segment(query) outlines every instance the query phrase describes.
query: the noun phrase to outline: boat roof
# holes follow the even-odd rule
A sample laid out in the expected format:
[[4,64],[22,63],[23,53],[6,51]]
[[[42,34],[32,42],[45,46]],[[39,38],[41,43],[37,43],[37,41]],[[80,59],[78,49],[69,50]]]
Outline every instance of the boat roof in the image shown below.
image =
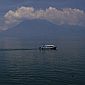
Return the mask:
[[43,45],[46,46],[52,46],[53,47],[55,45]]

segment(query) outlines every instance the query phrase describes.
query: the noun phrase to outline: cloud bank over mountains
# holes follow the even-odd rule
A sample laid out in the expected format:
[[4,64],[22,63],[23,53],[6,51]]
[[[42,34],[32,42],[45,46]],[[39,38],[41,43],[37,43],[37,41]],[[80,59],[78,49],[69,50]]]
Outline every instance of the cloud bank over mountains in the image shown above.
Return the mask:
[[50,21],[51,22],[57,25],[72,25],[85,26],[85,12],[82,10],[78,9],[74,8],[76,9],[69,8],[65,8],[59,9],[52,7],[46,8],[45,10],[41,9],[36,10],[35,8],[31,7],[21,7],[15,10],[9,10],[4,16],[4,24],[8,25],[7,26],[7,27],[16,25],[17,24],[25,20],[26,20],[41,19]]

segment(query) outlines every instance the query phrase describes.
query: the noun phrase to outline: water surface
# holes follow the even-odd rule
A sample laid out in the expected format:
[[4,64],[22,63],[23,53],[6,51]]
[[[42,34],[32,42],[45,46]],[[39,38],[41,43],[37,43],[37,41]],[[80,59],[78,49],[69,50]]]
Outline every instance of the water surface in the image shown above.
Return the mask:
[[[22,39],[8,38],[4,38],[0,40],[0,81],[0,85],[85,85],[85,40],[83,39],[63,39],[61,38],[53,40],[36,40]],[[58,48],[59,49],[55,51],[51,50],[47,51],[33,50],[22,50],[25,49],[37,48],[43,44],[44,43],[48,44],[50,43],[55,44]],[[1,50],[2,49],[22,49],[20,50]]]

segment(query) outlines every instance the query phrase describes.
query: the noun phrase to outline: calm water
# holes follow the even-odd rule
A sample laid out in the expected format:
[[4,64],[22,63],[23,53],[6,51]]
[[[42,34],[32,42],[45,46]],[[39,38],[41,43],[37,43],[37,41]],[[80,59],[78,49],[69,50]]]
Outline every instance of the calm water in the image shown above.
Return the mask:
[[[85,85],[85,40],[83,39],[64,39],[48,40],[35,40],[21,39],[5,38],[0,40],[0,85]],[[51,43],[55,44],[58,48],[58,50],[56,51],[50,51],[52,50],[46,51],[41,51],[33,49],[34,50],[15,50],[5,51],[7,50],[2,51],[1,49],[13,49],[18,48],[16,49],[25,48],[36,48],[42,45],[44,43]]]

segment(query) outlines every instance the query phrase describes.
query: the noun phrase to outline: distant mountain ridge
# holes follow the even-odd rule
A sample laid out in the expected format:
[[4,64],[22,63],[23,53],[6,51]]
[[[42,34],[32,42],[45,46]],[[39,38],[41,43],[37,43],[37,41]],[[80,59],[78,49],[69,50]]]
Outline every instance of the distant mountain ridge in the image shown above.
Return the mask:
[[3,32],[0,32],[0,36],[5,37],[14,37],[25,38],[23,37],[32,38],[39,38],[37,37],[42,38],[49,38],[64,37],[73,37],[84,36],[85,32],[85,31],[84,27],[74,26],[63,26],[65,25],[62,26],[53,24],[45,20],[27,20],[23,22],[22,22],[16,26],[7,30]]

